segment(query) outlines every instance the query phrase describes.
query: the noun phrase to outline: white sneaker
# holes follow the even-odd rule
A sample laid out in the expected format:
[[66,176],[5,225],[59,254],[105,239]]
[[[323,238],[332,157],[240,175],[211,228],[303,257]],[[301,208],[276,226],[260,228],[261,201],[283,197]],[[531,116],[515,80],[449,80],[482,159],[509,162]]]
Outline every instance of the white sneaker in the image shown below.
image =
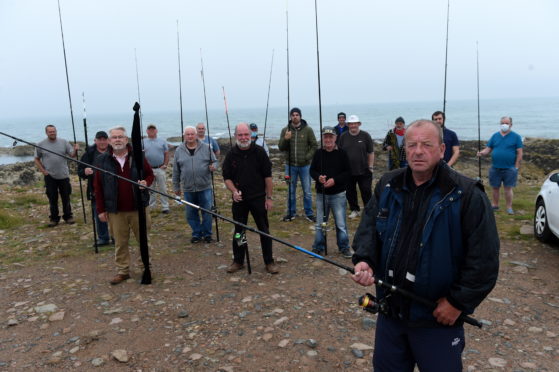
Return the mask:
[[348,217],[351,219],[353,219],[360,216],[360,211],[355,210],[351,212]]

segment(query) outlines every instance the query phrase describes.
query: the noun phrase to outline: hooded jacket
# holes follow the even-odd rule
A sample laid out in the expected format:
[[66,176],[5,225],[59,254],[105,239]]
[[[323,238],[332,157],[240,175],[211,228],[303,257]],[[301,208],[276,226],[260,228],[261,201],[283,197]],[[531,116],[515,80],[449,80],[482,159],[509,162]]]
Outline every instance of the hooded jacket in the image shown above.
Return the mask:
[[194,155],[191,155],[184,142],[176,148],[173,161],[173,168],[172,179],[175,192],[180,192],[182,184],[182,192],[194,192],[203,191],[211,188],[211,172],[209,168],[210,163],[213,163],[214,167],[218,168],[218,162],[213,151],[210,150],[207,144],[197,140],[197,146],[194,151]]
[[[295,128],[290,119],[288,126],[282,129],[278,146],[279,150],[284,152],[286,157],[286,162],[293,166],[306,166],[310,164],[317,148],[317,143],[316,138],[312,129],[305,120],[301,119],[301,123],[299,127]],[[288,130],[292,132],[292,138],[286,141],[284,137]]]
[[[444,296],[456,308],[470,315],[493,288],[498,277],[499,240],[495,219],[488,199],[481,184],[452,170],[444,161],[440,161],[436,175],[432,180],[434,188],[429,197],[423,204],[426,209],[423,219],[414,222],[420,226],[417,247],[417,263],[413,280],[405,284],[412,292],[433,302]],[[354,238],[353,247],[355,251],[352,262],[366,261],[373,270],[375,276],[391,284],[402,285],[393,281],[391,263],[397,261],[394,256],[402,228],[403,206],[409,193],[405,178],[412,176],[407,167],[386,173],[377,184],[374,197],[368,203]],[[407,314],[400,314],[410,325],[423,326],[440,325],[432,315],[433,310],[417,303],[409,303]],[[380,300],[386,296],[383,289],[377,287],[377,294]]]

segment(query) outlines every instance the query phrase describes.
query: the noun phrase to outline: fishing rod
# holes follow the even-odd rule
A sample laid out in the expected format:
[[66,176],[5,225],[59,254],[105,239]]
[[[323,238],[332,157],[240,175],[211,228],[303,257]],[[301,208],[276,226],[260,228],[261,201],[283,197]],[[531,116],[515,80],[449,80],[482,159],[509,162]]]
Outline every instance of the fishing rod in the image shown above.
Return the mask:
[[[262,236],[267,237],[277,242],[337,267],[343,269],[352,274],[356,274],[354,268],[348,266],[318,254],[279,238],[237,221],[233,219],[204,208],[180,198],[180,197],[170,195],[122,176],[101,168],[55,152],[1,131],[0,134],[15,140],[15,143],[20,142],[53,154],[63,158],[92,168],[98,171],[112,176],[116,178],[132,184],[132,185],[143,188],[173,200],[178,203],[191,207],[210,214],[225,221]],[[382,279],[374,278],[375,285],[388,289],[392,292],[399,293],[403,296],[422,303],[427,303],[432,306],[434,303],[391,284],[385,283]],[[482,328],[480,322],[466,315],[462,314],[458,317],[465,322]]]
[[[141,284],[151,284],[152,280],[150,268],[148,240],[147,233],[147,220],[145,207],[142,193],[143,187],[136,185],[134,192],[135,200],[138,213],[138,222],[140,254],[144,266],[144,270],[141,281]],[[133,107],[134,115],[131,136],[134,162],[139,180],[145,180],[144,167],[144,156],[141,125],[140,105],[137,101]]]
[[[479,58],[478,47],[478,43],[476,40],[476,55],[477,89],[477,110],[478,132],[478,152],[482,151],[481,150],[481,138],[480,129],[481,125],[480,120],[480,101],[479,78]],[[481,157],[478,156],[478,177],[481,182]]]
[[264,125],[263,140],[263,147],[265,144],[265,140],[267,125],[268,112],[269,106],[269,102],[271,86],[272,74],[273,66],[274,52],[274,48],[272,51],[271,67],[270,68],[269,82],[266,108]]
[[447,70],[448,50],[448,46],[449,24],[449,16],[450,0],[447,0],[447,14],[446,33],[446,37],[445,58],[445,62],[444,79],[444,83],[443,104],[443,113],[447,114],[446,113],[446,101],[447,79]]
[[[136,70],[137,91],[138,103],[139,103],[141,108],[140,84],[139,77],[139,72],[136,47],[135,49],[134,47],[135,66]],[[140,119],[140,127],[141,133],[143,133],[142,120],[143,116],[140,107],[140,113],[139,111]]]
[[[289,130],[289,125],[291,121],[291,117],[290,112],[291,108],[290,103],[290,72],[289,49],[289,31],[288,8],[288,1],[286,0],[286,49],[287,85],[287,103],[288,121],[287,130]],[[288,152],[287,173],[284,177],[288,187],[288,203],[287,218],[291,217],[292,189],[291,180],[291,140],[289,140],[288,147]]]
[[[318,15],[317,4],[317,0],[314,1],[315,7],[315,19],[316,41],[317,68],[318,82],[319,117],[320,135],[320,149],[321,153],[320,164],[320,172],[323,176],[323,169],[324,155],[322,129],[322,117],[321,94],[320,64],[319,49]],[[327,231],[327,210],[329,215],[329,209],[326,204],[325,188],[323,183],[322,188],[322,202],[323,206],[322,221],[319,221],[323,236],[324,236],[324,252],[326,256],[328,254]]]
[[179,22],[177,19],[177,41],[178,63],[178,67],[179,87],[179,91],[180,111],[181,133],[181,139],[183,136],[184,131],[183,112],[182,91],[181,69],[180,52],[179,26]]
[[[60,1],[61,0],[57,0],[61,35],[63,50],[65,69],[66,78],[68,94],[70,110],[71,121],[72,125],[73,133],[74,144],[77,145],[76,134],[74,120],[72,103],[70,87],[68,69],[64,37],[61,12]],[[84,198],[82,186],[81,178],[78,177],[79,182],[80,194],[81,198],[84,223],[87,223],[86,219],[86,215]],[[78,150],[76,147],[75,152],[75,156],[79,158]]]
[[[200,48],[201,72],[201,78],[203,83],[203,87],[205,110],[206,122],[208,134],[207,135],[208,139],[209,157],[210,165],[212,162],[212,154],[213,150],[211,144],[210,129],[208,111],[207,101],[206,94],[206,89],[204,71],[204,67],[202,55],[202,51]],[[217,208],[215,192],[215,185],[213,171],[210,171],[211,177],[212,191],[213,201],[212,210],[217,211]],[[218,218],[214,216],[216,232],[216,238],[218,242],[220,242],[219,227],[218,222]]]
[[228,107],[225,90],[223,86],[222,87],[223,95],[224,99],[225,111],[227,123],[228,133],[229,134],[230,150],[232,150],[233,149],[232,138],[231,134],[229,117],[228,112]]
[[[90,194],[91,208],[91,212],[93,231],[94,247],[95,253],[98,253],[97,234],[95,215],[94,200],[94,196]],[[85,94],[86,93],[82,92],[83,108],[83,120],[85,140],[86,154],[89,148],[88,141],[87,123],[86,114]],[[90,191],[93,192],[93,190]],[[92,161],[93,163],[93,158]]]

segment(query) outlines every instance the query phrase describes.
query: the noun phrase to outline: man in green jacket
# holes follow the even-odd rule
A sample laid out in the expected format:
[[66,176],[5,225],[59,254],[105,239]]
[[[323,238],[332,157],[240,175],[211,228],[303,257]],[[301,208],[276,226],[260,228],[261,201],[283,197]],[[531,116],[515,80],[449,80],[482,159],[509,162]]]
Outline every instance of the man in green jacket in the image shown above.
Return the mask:
[[312,129],[301,117],[301,109],[294,107],[290,112],[291,119],[286,127],[282,130],[278,146],[280,151],[286,152],[286,162],[285,173],[289,186],[289,190],[287,212],[282,221],[291,221],[295,218],[296,212],[296,189],[297,179],[300,178],[303,190],[303,202],[306,219],[312,222],[316,222],[312,207],[311,183],[309,170],[311,161],[317,148],[317,143],[316,138]]

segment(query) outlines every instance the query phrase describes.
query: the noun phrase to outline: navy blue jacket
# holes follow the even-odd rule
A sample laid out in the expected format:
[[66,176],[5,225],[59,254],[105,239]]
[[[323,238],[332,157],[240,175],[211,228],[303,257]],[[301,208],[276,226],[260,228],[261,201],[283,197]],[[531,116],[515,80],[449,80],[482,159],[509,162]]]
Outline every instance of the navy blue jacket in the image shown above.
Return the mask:
[[[435,188],[427,204],[427,211],[423,220],[415,222],[422,225],[414,283],[410,284],[414,293],[434,302],[444,296],[455,307],[467,314],[471,314],[494,287],[498,274],[499,239],[494,216],[491,206],[481,184],[456,172],[441,160],[435,178],[430,181],[435,183]],[[386,173],[377,184],[375,190],[375,195],[367,205],[353,242],[354,255],[353,262],[366,261],[373,270],[376,277],[392,283],[388,267],[393,259],[394,249],[400,238],[399,234],[401,227],[404,198],[409,191],[404,178],[412,176],[407,167]],[[407,317],[410,325],[424,325],[436,323],[436,319],[432,315],[433,310],[416,303],[411,303]],[[377,292],[378,298],[383,298],[386,294],[378,287]]]

